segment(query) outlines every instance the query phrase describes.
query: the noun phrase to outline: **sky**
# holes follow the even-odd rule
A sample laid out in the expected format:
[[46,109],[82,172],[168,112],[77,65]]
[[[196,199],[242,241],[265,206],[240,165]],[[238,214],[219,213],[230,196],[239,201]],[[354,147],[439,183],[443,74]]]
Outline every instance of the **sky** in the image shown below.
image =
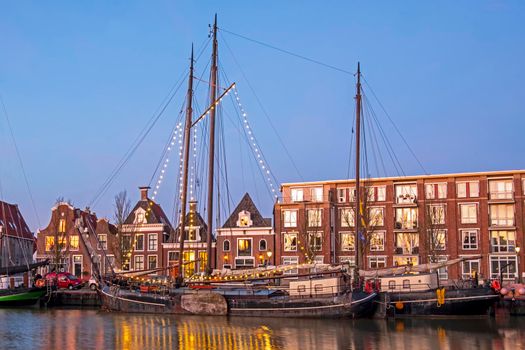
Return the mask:
[[[48,226],[51,208],[60,196],[82,209],[91,203],[106,179],[162,103],[172,87],[187,73],[192,42],[198,50],[206,42],[214,14],[218,13],[220,69],[230,82],[235,81],[260,149],[278,183],[347,178],[354,111],[355,77],[345,72],[355,72],[358,60],[366,82],[364,89],[406,175],[523,169],[525,114],[525,24],[525,2],[497,0],[424,2],[420,1],[367,1],[113,1],[0,1],[0,91],[24,167],[36,209],[32,205],[4,112],[0,109],[0,175],[2,200],[18,204],[32,231]],[[113,218],[113,196],[124,189],[133,203],[139,198],[138,186],[148,185],[179,115],[186,87],[185,82],[130,160],[92,208],[99,217]],[[228,158],[230,202],[234,207],[244,192],[250,192],[263,214],[271,217],[272,201],[243,141],[233,141],[238,132],[228,130],[225,122],[226,149],[234,152]],[[173,211],[176,191],[177,162],[171,162],[157,200],[169,214]],[[210,50],[209,45],[196,63],[196,74],[206,80]],[[207,104],[202,85],[197,112]],[[324,64],[319,64],[276,50],[272,46]],[[399,169],[386,165],[386,175],[398,175]],[[418,158],[413,157],[402,138]],[[403,137],[399,136],[388,116]]]

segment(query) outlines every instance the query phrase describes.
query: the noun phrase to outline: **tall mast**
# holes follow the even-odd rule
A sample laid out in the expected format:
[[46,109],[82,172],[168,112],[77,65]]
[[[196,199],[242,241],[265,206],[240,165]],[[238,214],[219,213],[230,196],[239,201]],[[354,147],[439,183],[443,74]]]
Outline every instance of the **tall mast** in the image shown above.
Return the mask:
[[215,129],[216,105],[212,105],[215,103],[217,92],[217,77],[218,73],[217,64],[217,15],[215,14],[213,29],[213,45],[211,71],[211,77],[210,102],[211,106],[210,115],[210,126],[209,133],[210,137],[209,141],[208,186],[207,217],[207,246],[206,253],[207,251],[206,272],[207,274],[211,273],[211,248],[213,228],[213,207],[214,173]]
[[355,187],[356,191],[355,228],[355,236],[356,258],[356,265],[358,270],[362,263],[360,257],[360,234],[361,224],[360,199],[361,195],[360,182],[360,128],[361,106],[361,94],[360,71],[360,63],[358,62],[357,72],[356,101],[356,177],[355,175],[356,186]]
[[183,172],[181,200],[181,213],[179,231],[179,239],[180,245],[178,267],[178,278],[182,280],[183,264],[184,236],[186,221],[186,212],[187,196],[188,178],[189,156],[189,150],[192,120],[193,80],[194,57],[193,52],[193,45],[192,45],[190,69],[188,81],[187,102],[186,116],[184,132],[184,142],[183,165]]

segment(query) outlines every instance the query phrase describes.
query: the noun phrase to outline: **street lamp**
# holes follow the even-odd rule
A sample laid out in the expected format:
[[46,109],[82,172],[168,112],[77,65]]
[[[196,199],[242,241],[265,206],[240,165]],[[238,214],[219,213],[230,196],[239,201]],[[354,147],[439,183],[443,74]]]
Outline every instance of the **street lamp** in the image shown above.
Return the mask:
[[271,264],[270,258],[271,259],[273,253],[271,252],[273,251],[267,251],[266,256],[267,254],[268,259],[268,263],[267,265]]

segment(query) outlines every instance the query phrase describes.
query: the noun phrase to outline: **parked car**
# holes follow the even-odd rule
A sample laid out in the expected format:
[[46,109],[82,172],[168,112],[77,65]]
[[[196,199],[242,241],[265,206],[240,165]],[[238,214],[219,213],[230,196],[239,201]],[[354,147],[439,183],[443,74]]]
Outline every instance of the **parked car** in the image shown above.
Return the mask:
[[99,286],[99,282],[93,277],[91,277],[87,283],[87,284],[91,290],[96,290]]
[[83,283],[78,277],[67,272],[61,272],[57,273],[52,271],[45,276],[46,280],[51,281],[51,283],[57,286],[57,288],[77,289],[82,287]]

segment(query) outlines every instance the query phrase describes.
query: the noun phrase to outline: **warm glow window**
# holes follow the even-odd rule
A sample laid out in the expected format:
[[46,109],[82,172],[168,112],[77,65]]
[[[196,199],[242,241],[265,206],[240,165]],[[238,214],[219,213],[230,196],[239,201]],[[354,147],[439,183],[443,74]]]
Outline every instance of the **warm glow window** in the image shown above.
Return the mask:
[[340,211],[340,221],[341,219],[340,226],[343,227],[354,227],[355,225],[355,220],[354,209],[352,208],[341,208]]
[[294,202],[300,202],[304,200],[303,197],[303,189],[294,189],[294,188],[290,190],[291,194],[291,201]]
[[283,219],[284,227],[296,227],[297,225],[297,211],[295,210],[284,210],[283,213]]
[[237,240],[237,255],[240,256],[252,256],[252,239],[241,238]]
[[55,249],[55,237],[53,236],[46,236],[45,239],[45,250],[47,251],[51,251]]
[[314,251],[318,251],[322,250],[322,232],[308,232],[308,236],[310,248]]
[[370,251],[384,251],[385,237],[385,232],[372,232],[370,235],[369,241]]
[[341,246],[341,250],[344,251],[354,251],[355,249],[355,235],[352,233],[346,232],[342,232],[341,234],[340,232]]
[[66,220],[64,219],[60,219],[59,221],[59,225],[58,232],[61,233],[65,233],[66,231]]
[[445,206],[444,204],[441,204],[437,205],[431,205],[427,206],[429,215],[430,223],[433,225],[440,225],[445,224]]
[[309,209],[308,211],[307,209],[308,222],[308,226],[311,227],[318,227],[322,225],[322,209]]
[[418,226],[418,218],[417,208],[396,208],[395,215],[395,229],[416,229]]
[[443,229],[432,229],[428,231],[429,235],[429,246],[431,253],[432,251],[441,250],[445,250],[446,248],[447,235],[447,231]]
[[404,204],[408,204],[415,203],[417,199],[417,185],[415,184],[399,184],[395,186],[396,203]]
[[490,225],[495,226],[514,226],[514,204],[499,204],[497,205],[490,205]]
[[373,207],[369,209],[369,221],[368,226],[383,226],[384,224],[384,209],[381,207]]
[[490,231],[491,237],[492,252],[515,252],[516,240],[516,231],[508,231],[500,230],[498,231]]
[[293,251],[297,251],[297,234],[295,233],[285,233],[284,236],[284,251],[288,251],[286,252]]
[[79,248],[79,236],[77,235],[71,235],[70,238],[70,246],[69,244],[70,250],[77,251]]
[[513,183],[511,178],[507,180],[489,180],[489,199],[513,199]]
[[471,204],[459,204],[460,208],[461,222],[462,224],[477,223],[477,204],[473,203]]
[[396,247],[395,254],[419,254],[419,233],[396,233],[395,238]]

